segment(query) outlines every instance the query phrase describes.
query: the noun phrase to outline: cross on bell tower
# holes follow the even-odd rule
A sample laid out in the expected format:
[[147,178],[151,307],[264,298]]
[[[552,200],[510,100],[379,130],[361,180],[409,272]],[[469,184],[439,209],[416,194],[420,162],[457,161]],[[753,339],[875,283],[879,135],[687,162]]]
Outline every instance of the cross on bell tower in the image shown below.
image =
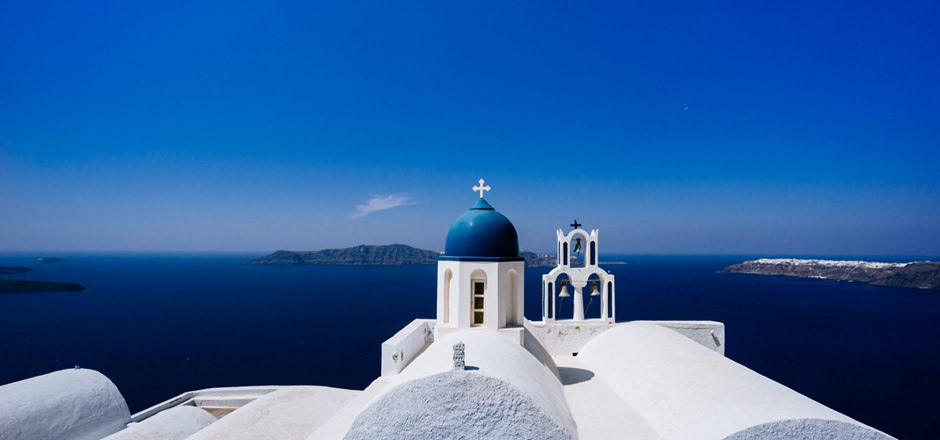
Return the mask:
[[[580,256],[581,251],[582,247],[582,241],[583,239],[579,237],[580,238],[575,238],[575,246],[573,250],[573,252],[577,253]],[[582,226],[575,218],[574,222],[570,226],[576,229],[580,228]]]
[[490,186],[483,186],[484,182],[484,179],[480,179],[479,182],[479,186],[475,186],[471,189],[474,191],[479,191],[480,193],[481,200],[484,196],[484,191],[489,191],[491,190]]

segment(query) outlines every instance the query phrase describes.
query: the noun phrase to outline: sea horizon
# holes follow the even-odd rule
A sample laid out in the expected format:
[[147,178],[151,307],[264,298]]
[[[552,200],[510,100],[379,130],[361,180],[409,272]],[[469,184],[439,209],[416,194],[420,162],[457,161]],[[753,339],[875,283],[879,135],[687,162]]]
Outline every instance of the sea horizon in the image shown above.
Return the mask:
[[[725,257],[768,258],[823,259],[868,261],[873,258],[882,258],[894,261],[901,259],[918,259],[918,261],[927,261],[940,260],[940,254],[926,253],[922,254],[834,253],[786,253],[734,252],[730,253],[688,252],[617,252],[601,254],[600,261],[612,261],[616,258],[625,257],[689,257],[706,256]],[[41,258],[70,256],[184,256],[262,257],[281,250],[292,252],[313,252],[330,249],[340,249],[353,248],[360,245],[354,245],[341,248],[301,249],[281,249],[258,251],[235,250],[231,251],[219,250],[20,250],[0,251],[0,257],[30,257]],[[538,254],[554,255],[556,250],[538,251],[523,249]],[[405,244],[417,249],[444,252],[439,250],[427,249]],[[372,246],[387,246],[385,245],[368,245]]]
[[[0,337],[0,384],[77,366],[99,370],[114,381],[134,413],[184,392],[210,387],[261,385],[318,385],[362,390],[379,375],[381,343],[413,319],[435,316],[436,266],[347,266],[335,265],[261,266],[241,264],[257,253],[194,253],[88,254],[61,252],[54,255],[0,253],[0,266],[30,266],[34,272],[2,276],[6,279],[76,282],[90,289],[85,292],[49,292],[0,295],[0,320],[7,329]],[[604,267],[617,277],[616,321],[651,320],[716,320],[726,325],[726,356],[809,397],[900,439],[929,438],[940,426],[928,413],[940,388],[940,348],[931,342],[940,331],[940,296],[928,291],[805,278],[716,273],[725,266],[763,255],[661,255],[605,254],[603,259],[627,261]],[[552,268],[542,267],[525,270],[525,317],[530,320],[541,319],[541,275]],[[37,263],[37,257],[57,256],[69,259],[64,263]],[[596,305],[588,304],[587,313],[597,312]],[[371,322],[365,329],[353,322]],[[875,256],[887,260],[906,256]]]

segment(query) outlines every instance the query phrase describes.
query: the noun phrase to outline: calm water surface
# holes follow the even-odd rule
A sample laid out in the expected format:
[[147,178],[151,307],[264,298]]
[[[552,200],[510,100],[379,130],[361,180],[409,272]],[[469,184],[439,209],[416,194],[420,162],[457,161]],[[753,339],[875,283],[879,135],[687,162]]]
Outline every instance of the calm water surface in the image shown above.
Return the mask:
[[[380,374],[380,344],[415,317],[434,318],[436,267],[252,266],[238,264],[258,255],[65,255],[67,263],[35,264],[36,255],[2,255],[0,266],[29,265],[35,272],[0,278],[76,282],[92,289],[81,293],[41,293],[0,295],[0,384],[78,365],[99,370],[115,382],[134,412],[189,390],[220,386],[313,384],[362,389]],[[940,429],[940,315],[940,293],[820,280],[716,273],[721,268],[752,256],[616,256],[630,264],[605,266],[617,277],[617,319],[709,319],[726,323],[726,356],[821,402],[901,439],[932,439]],[[526,317],[539,320],[541,276],[548,268],[526,270]],[[882,261],[897,261],[905,258],[870,257]]]

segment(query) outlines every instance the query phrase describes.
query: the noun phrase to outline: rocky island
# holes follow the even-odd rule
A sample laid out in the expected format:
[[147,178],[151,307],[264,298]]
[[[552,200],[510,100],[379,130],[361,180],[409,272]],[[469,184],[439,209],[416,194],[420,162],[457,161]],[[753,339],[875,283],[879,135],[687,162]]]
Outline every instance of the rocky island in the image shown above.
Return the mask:
[[261,265],[378,265],[422,265],[435,264],[439,253],[432,251],[424,250],[401,244],[395,244],[383,246],[362,245],[341,249],[327,249],[316,251],[295,251],[279,250],[269,255],[249,261],[244,264]]
[[[54,282],[0,279],[0,294],[15,293],[48,292],[75,291],[83,291],[87,290],[85,287],[74,283]],[[27,273],[33,270],[27,267],[0,267],[0,275],[5,275]]]
[[74,283],[37,281],[17,280],[0,280],[0,294],[17,293],[50,292],[78,292],[87,290],[84,286]]
[[800,259],[758,259],[725,267],[720,273],[736,273],[791,276],[809,278],[818,278],[842,281],[861,282],[881,286],[940,290],[940,263],[927,261],[903,263],[890,263],[858,261]]
[[[292,251],[280,250],[266,256],[252,260],[242,264],[259,265],[278,265],[282,266],[301,265],[392,265],[396,266],[415,265],[429,265],[436,264],[440,253],[433,251],[420,249],[400,244],[391,245],[362,245],[341,249],[328,249],[316,251]],[[520,251],[520,256],[526,259],[526,267],[550,267],[556,265],[556,257],[552,255],[542,254],[526,251]]]

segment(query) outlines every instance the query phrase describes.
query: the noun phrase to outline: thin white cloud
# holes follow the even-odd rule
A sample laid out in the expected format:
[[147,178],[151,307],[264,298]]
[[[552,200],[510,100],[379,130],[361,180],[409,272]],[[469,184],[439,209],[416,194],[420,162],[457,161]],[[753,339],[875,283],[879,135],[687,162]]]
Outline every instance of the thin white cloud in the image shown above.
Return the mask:
[[364,204],[357,205],[356,212],[349,214],[349,217],[356,219],[367,215],[373,212],[385,210],[397,207],[416,204],[410,197],[398,194],[390,194],[386,196],[374,196]]

